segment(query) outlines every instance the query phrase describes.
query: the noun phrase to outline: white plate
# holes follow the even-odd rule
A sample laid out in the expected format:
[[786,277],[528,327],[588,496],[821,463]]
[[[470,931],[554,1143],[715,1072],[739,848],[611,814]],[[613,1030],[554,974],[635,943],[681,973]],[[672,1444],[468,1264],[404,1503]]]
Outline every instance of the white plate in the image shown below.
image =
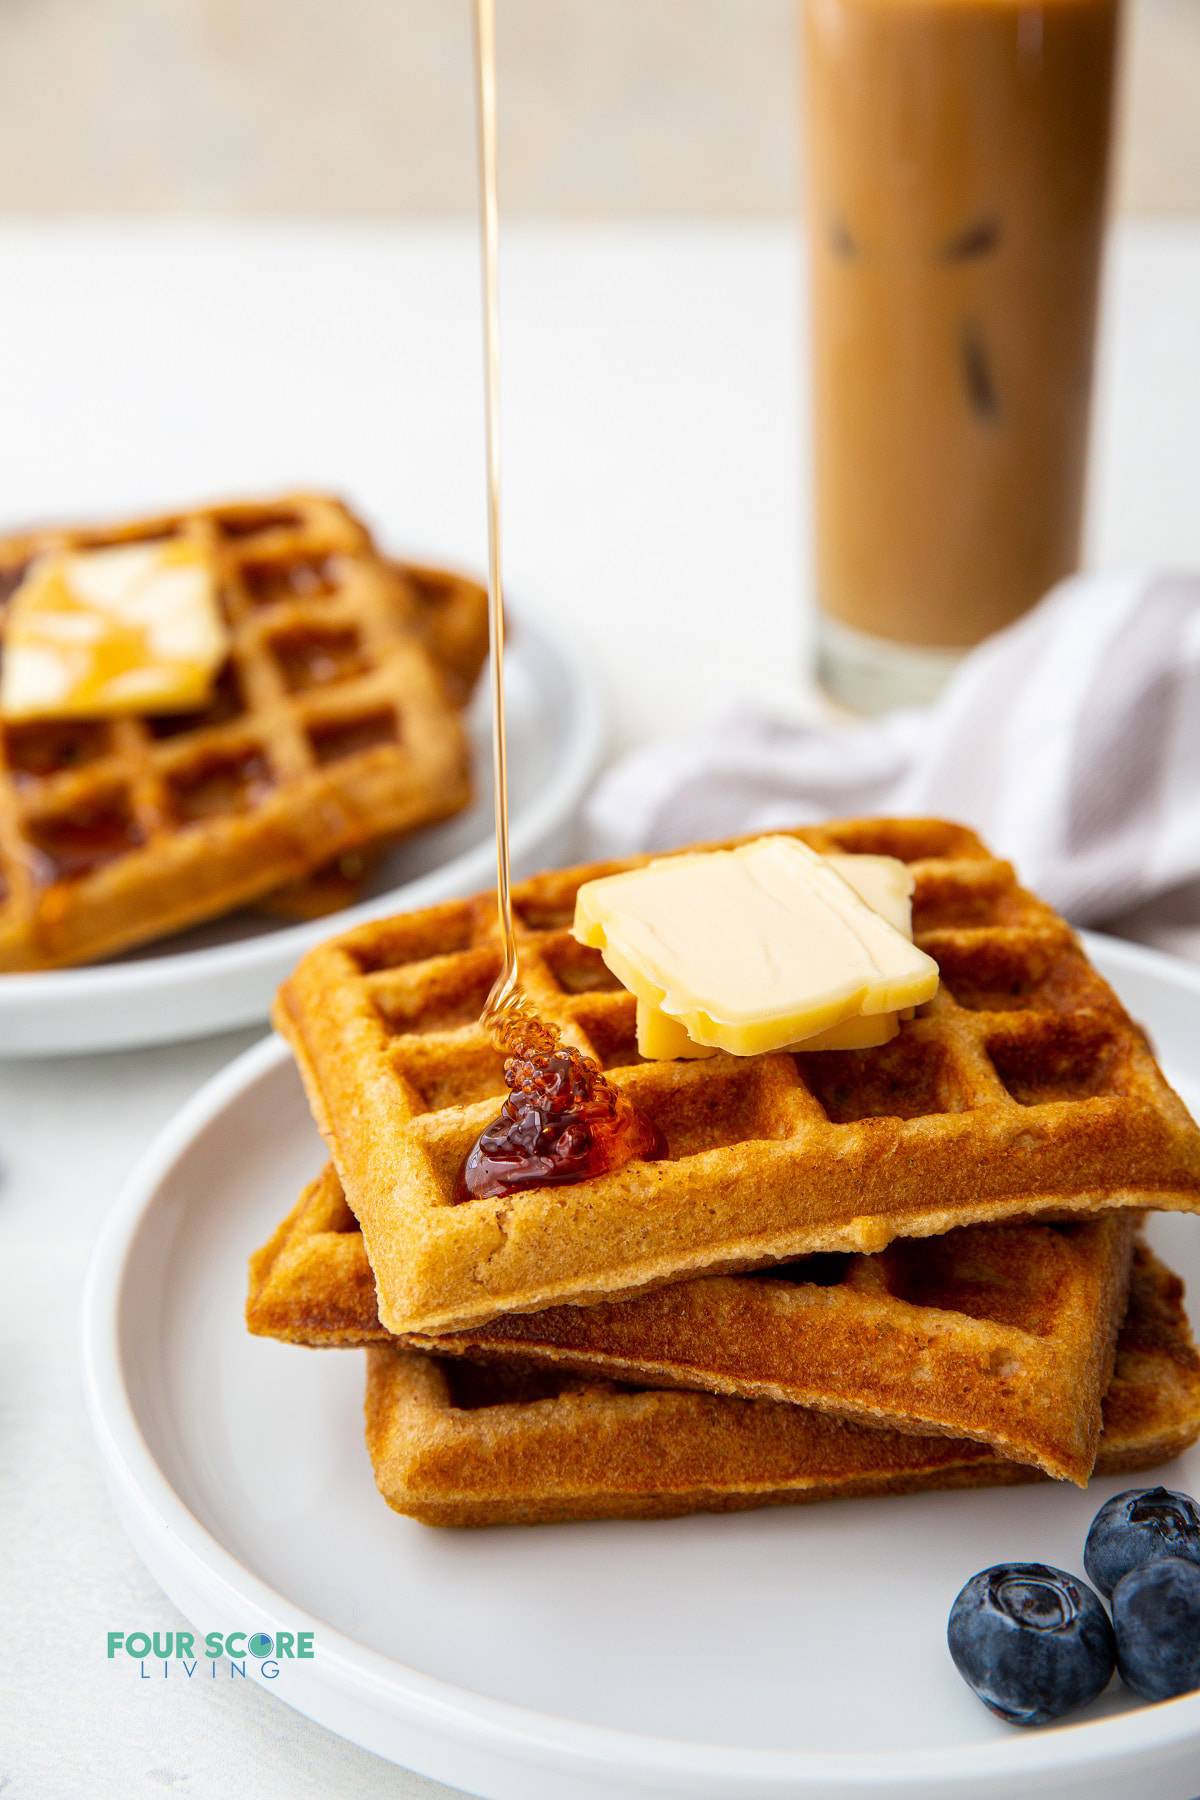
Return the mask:
[[[479,891],[495,879],[490,776],[490,705],[482,683],[469,716],[476,755],[475,796],[470,807],[447,823],[418,832],[383,858],[363,902],[325,919],[289,926],[243,911],[96,966],[29,974],[0,974],[0,1055],[16,1057],[83,1052],[192,1038],[266,1019],[273,993],[306,949],[331,933],[368,918]],[[506,663],[512,858],[518,874],[559,861],[571,849],[567,838],[582,795],[596,771],[602,743],[600,710],[593,679],[572,651],[522,614],[512,624]]]
[[[323,1151],[283,1048],[273,1040],[254,1048],[210,1083],[165,1131],[128,1186],[98,1245],[84,1304],[84,1357],[90,1412],[115,1499],[141,1557],[198,1630],[314,1630],[316,1659],[285,1665],[273,1691],[306,1714],[379,1754],[494,1800],[572,1800],[584,1796],[939,1795],[1077,1794],[1186,1800],[1200,1788],[1200,1695],[1145,1709],[1116,1684],[1079,1724],[1026,1735],[993,1721],[957,1678],[943,1644],[946,1610],[962,1581],[999,1559],[1036,1557],[1079,1570],[1085,1530],[1100,1500],[1132,1480],[909,1497],[654,1523],[607,1523],[466,1533],[436,1532],[392,1515],[375,1492],[361,1434],[362,1357],[346,1352],[309,1353],[248,1337],[242,1325],[245,1262],[319,1165]],[[1200,974],[1155,954],[1095,939],[1095,958],[1155,1035],[1169,1072],[1196,1105],[1200,1097]],[[1191,1217],[1155,1219],[1152,1236],[1200,1296],[1200,1229]],[[1200,1451],[1170,1468],[1171,1483],[1200,1493]]]

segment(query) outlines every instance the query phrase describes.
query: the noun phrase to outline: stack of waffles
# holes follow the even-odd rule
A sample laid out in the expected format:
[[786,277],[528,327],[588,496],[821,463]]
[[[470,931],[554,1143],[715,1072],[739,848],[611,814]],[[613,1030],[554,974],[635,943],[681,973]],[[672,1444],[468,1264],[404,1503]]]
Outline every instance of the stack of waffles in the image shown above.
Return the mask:
[[447,572],[389,562],[379,553],[363,525],[335,499],[297,494],[271,503],[219,505],[102,529],[46,530],[0,540],[0,650],[5,605],[42,554],[177,540],[200,546],[211,560],[231,648],[211,702],[204,710],[109,719],[31,720],[0,725],[0,973],[90,961],[252,902],[289,916],[311,916],[355,897],[368,847],[451,815],[466,805],[471,787],[462,709],[487,649],[486,595],[479,586]]
[[458,1179],[465,1157],[503,1099],[503,1061],[478,1017],[501,960],[493,897],[451,904],[360,928],[311,952],[282,991],[277,1009],[332,1159],[251,1263],[247,1319],[252,1332],[311,1347],[367,1347],[366,1434],[377,1483],[392,1508],[431,1524],[461,1525],[666,1515],[832,1498],[1146,1469],[1176,1454],[1200,1433],[1200,1370],[1176,1279],[1140,1238],[1144,1210],[1200,1211],[1200,1133],[1158,1069],[1151,1050],[1068,928],[966,829],[933,820],[856,821],[795,832],[816,851],[895,855],[912,867],[915,941],[940,964],[941,991],[881,1049],[643,1061],[635,1046],[635,1001],[569,930],[580,884],[636,863],[605,864],[538,876],[514,891],[524,990],[538,1014],[597,1062],[659,1130],[665,1153],[577,1183],[462,1201]]

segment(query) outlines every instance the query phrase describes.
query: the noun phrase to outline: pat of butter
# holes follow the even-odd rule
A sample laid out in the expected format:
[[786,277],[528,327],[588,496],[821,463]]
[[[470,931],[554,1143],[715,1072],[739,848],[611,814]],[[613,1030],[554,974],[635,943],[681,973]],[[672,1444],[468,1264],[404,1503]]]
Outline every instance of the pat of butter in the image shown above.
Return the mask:
[[4,657],[0,680],[0,714],[10,719],[142,714],[202,707],[211,699],[215,677],[228,653],[228,637],[218,608],[214,565],[204,547],[180,540],[72,552],[53,552],[37,559],[10,601],[4,636]]
[[[574,935],[600,951],[606,964],[639,1002],[639,1047],[644,1055],[675,1056],[720,1048],[746,1056],[803,1044],[807,1048],[864,1048],[895,1035],[898,1014],[931,998],[938,985],[937,965],[911,943],[911,877],[904,865],[886,857],[821,858],[797,840],[769,836],[732,851],[698,853],[654,861],[641,869],[584,884],[577,898]],[[690,1042],[691,1050],[681,1049],[680,1030]]]
[[[863,901],[912,942],[912,879],[909,869],[896,858],[871,855],[832,854],[823,858],[854,888]],[[654,1060],[697,1059],[715,1054],[715,1048],[696,1044],[681,1024],[647,999],[638,998],[636,1012],[637,1046],[640,1054]],[[898,1035],[901,1016],[911,1016],[911,1007],[898,1012],[853,1017],[788,1046],[792,1051],[851,1050],[879,1047]]]
[[[716,1046],[704,1046],[693,1042],[683,1025],[652,1003],[638,998],[636,1010],[637,1049],[640,1055],[653,1060],[698,1059],[716,1054]],[[899,1034],[900,1012],[889,1013],[853,1018],[784,1047],[796,1051],[843,1050],[879,1047]]]

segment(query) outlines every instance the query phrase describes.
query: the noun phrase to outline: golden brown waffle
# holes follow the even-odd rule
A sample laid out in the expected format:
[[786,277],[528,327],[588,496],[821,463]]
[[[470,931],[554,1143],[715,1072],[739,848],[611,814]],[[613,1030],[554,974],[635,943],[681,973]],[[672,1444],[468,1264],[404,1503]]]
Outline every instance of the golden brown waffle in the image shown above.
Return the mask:
[[1158,1069],[1148,1047],[1063,921],[1017,885],[1011,866],[993,859],[972,832],[943,822],[847,821],[796,833],[816,850],[895,854],[913,866],[915,938],[941,965],[942,991],[889,1045],[867,1051],[643,1063],[635,1048],[635,1001],[569,932],[579,884],[626,862],[539,876],[515,889],[524,989],[535,1009],[602,1065],[663,1134],[666,1156],[570,1185],[454,1205],[456,1174],[502,1094],[502,1058],[477,1020],[500,961],[493,899],[486,896],[368,925],[313,950],[279,994],[275,1020],[291,1044],[376,1274],[381,1322],[393,1333],[442,1332],[561,1303],[606,1299],[706,1273],[760,1267],[817,1251],[878,1251],[896,1237],[937,1235],[959,1225],[1132,1207],[1200,1210],[1200,1133]]
[[461,707],[468,702],[489,652],[487,588],[462,573],[407,561],[391,564],[395,572],[407,585],[413,597],[417,625],[442,675],[452,702]]
[[[1126,1211],[1071,1225],[968,1226],[932,1240],[900,1240],[878,1255],[815,1256],[755,1274],[702,1278],[616,1303],[553,1308],[438,1338],[411,1336],[401,1341],[437,1354],[556,1368],[658,1387],[682,1387],[797,1404],[901,1430],[975,1438],[1058,1477],[1085,1484],[1095,1461],[1103,1396],[1111,1378],[1117,1333],[1125,1308],[1137,1215]],[[314,1347],[386,1343],[362,1237],[331,1166],[310,1187],[268,1243],[251,1258],[246,1321],[252,1332]]]
[[0,728],[0,970],[43,968],[91,959],[225,911],[384,834],[401,832],[459,810],[468,796],[467,748],[461,721],[423,639],[429,623],[412,587],[377,558],[362,527],[337,501],[295,494],[275,502],[210,507],[114,527],[39,532],[0,541],[0,603],[16,589],[31,559],[46,549],[90,547],[180,537],[212,549],[232,648],[213,703],[203,712],[106,721],[19,722]]
[[[882,1431],[796,1406],[597,1382],[544,1369],[523,1373],[506,1364],[487,1366],[389,1346],[369,1349],[365,1429],[377,1485],[390,1506],[429,1524],[471,1526],[615,1517],[662,1517],[836,1498],[1020,1483],[1045,1477],[979,1443]],[[1112,1474],[1149,1468],[1179,1453],[1200,1434],[1200,1365],[1182,1308],[1182,1285],[1146,1248],[1138,1247],[1128,1316],[1120,1336],[1114,1377],[1106,1398],[1097,1473]]]
[[[418,629],[441,673],[449,697],[457,707],[466,706],[488,652],[487,590],[482,586],[457,572],[410,563],[393,562],[390,566],[399,579],[406,583],[413,601]],[[301,921],[324,917],[360,902],[388,844],[379,841],[344,854],[319,869],[271,892],[257,903],[257,910],[277,918]]]
[[308,874],[284,884],[255,902],[254,912],[267,917],[286,922],[305,922],[329,917],[361,901],[374,874],[382,851],[375,843],[360,850],[348,852]]

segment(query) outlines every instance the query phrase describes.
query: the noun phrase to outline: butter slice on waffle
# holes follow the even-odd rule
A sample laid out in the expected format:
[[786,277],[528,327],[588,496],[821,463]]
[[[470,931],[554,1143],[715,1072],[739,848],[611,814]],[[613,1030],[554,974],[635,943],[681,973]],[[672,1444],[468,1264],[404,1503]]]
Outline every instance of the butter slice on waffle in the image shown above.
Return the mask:
[[[977,1442],[879,1430],[797,1406],[626,1386],[545,1370],[522,1371],[385,1346],[367,1351],[366,1435],[377,1484],[390,1507],[429,1524],[455,1526],[541,1523],[576,1519],[665,1517],[837,1498],[1014,1484],[1045,1477]],[[1182,1307],[1182,1284],[1144,1247],[1138,1247],[1128,1313],[1118,1342],[1115,1372],[1105,1402],[1097,1472],[1108,1476],[1152,1467],[1178,1454],[1200,1435],[1200,1365]]]
[[231,650],[211,703],[202,710],[113,719],[7,721],[0,725],[0,971],[46,968],[95,958],[226,911],[384,835],[401,833],[459,810],[469,796],[466,738],[459,714],[425,641],[421,610],[409,585],[375,555],[365,529],[334,499],[293,494],[273,503],[216,506],[99,530],[46,531],[0,541],[0,611],[37,558],[57,551],[152,543],[193,545],[213,564]]
[[[897,859],[821,856],[792,836],[769,834],[732,849],[663,856],[634,869],[583,884],[577,896],[573,933],[582,944],[598,949],[606,966],[637,999],[637,1049],[648,1057],[721,1049],[742,1056],[786,1050],[856,1049],[885,1043],[895,1036],[900,1015],[933,998],[939,981],[935,962],[911,942],[911,874]],[[902,893],[862,891],[881,874]],[[890,914],[889,902],[903,904],[903,922]],[[846,1029],[867,1026],[868,1034],[845,1038]],[[681,1037],[678,1048],[660,1040]]]
[[[825,859],[872,909],[911,942],[911,876],[907,868],[892,859],[865,856],[835,855]],[[713,1054],[715,1048],[694,1042],[683,1024],[637,990],[637,983],[624,982],[636,994],[636,1040],[639,1053],[648,1058],[700,1058]],[[912,1007],[901,1012],[861,1013],[787,1047],[808,1051],[875,1047],[890,1041],[897,1033],[901,1017],[912,1017]],[[601,944],[579,929],[585,893],[581,888],[573,930],[581,941]],[[613,964],[613,971],[620,978],[620,970]]]
[[49,552],[36,558],[13,595],[4,630],[4,654],[0,672],[0,710],[5,718],[90,718],[166,712],[205,705],[212,697],[212,684],[229,650],[217,596],[213,558],[198,544],[180,538],[164,542],[125,544],[80,551]]
[[667,1155],[579,1183],[455,1205],[452,1198],[462,1161],[502,1097],[502,1059],[477,1021],[500,960],[493,898],[454,903],[362,927],[311,951],[278,997],[275,1020],[291,1044],[376,1275],[381,1323],[394,1334],[444,1332],[562,1303],[609,1299],[707,1273],[759,1268],[816,1251],[878,1251],[896,1238],[934,1236],[959,1225],[1139,1208],[1200,1211],[1200,1133],[1160,1072],[1147,1045],[1062,919],[1018,886],[1010,865],[993,859],[971,831],[933,820],[838,822],[796,833],[816,851],[895,855],[913,868],[915,941],[940,964],[941,990],[892,1042],[874,1050],[643,1063],[635,1048],[635,1000],[569,931],[580,883],[645,859],[545,874],[515,889],[524,988],[535,1010],[600,1063],[661,1131]]
[[[931,1240],[902,1240],[877,1256],[819,1256],[753,1274],[701,1278],[617,1303],[564,1307],[509,1317],[472,1331],[400,1341],[437,1354],[590,1373],[604,1378],[791,1402],[894,1429],[975,1438],[1055,1476],[1085,1484],[1095,1462],[1102,1398],[1111,1378],[1117,1330],[1125,1311],[1137,1215],[1126,1211],[1071,1225],[970,1226]],[[326,1169],[251,1263],[246,1317],[250,1331],[312,1346],[347,1346],[386,1342],[363,1241],[331,1167]]]

